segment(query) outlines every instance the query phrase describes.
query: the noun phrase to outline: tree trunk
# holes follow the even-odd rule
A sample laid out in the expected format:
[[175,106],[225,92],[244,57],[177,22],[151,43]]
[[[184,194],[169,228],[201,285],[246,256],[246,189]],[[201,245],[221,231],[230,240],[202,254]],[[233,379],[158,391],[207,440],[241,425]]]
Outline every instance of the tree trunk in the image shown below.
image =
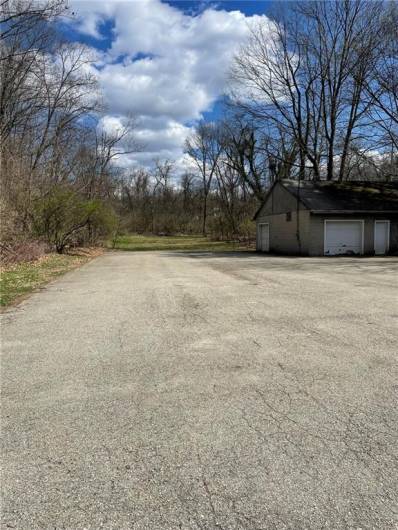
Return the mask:
[[333,180],[334,166],[334,137],[331,137],[328,151],[327,170],[327,179],[328,181]]
[[204,196],[203,207],[203,211],[202,230],[202,234],[205,238],[207,235],[206,227],[207,215],[207,195]]

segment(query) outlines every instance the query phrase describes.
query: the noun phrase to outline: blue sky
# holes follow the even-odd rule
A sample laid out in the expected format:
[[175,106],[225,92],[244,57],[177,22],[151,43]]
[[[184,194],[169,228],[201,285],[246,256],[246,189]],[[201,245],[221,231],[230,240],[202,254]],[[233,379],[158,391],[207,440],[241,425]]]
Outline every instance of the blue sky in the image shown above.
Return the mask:
[[267,13],[272,5],[270,1],[211,1],[133,0],[71,0],[71,10],[75,14],[64,25],[65,38],[85,43],[95,57],[92,63],[92,70],[97,76],[102,90],[106,111],[100,123],[107,131],[121,127],[133,116],[136,123],[134,135],[142,147],[140,152],[126,156],[117,162],[121,165],[130,167],[140,165],[150,167],[156,158],[173,160],[180,167],[184,166],[183,144],[194,122],[203,118],[210,120],[219,115],[223,97],[228,88],[228,73],[235,54],[248,37],[250,25],[268,24]]

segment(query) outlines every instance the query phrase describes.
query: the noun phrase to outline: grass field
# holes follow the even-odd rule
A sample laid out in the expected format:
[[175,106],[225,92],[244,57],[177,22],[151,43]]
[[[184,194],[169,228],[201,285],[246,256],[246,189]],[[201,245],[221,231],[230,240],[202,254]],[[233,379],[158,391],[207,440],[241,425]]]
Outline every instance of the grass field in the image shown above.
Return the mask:
[[2,269],[0,276],[0,306],[5,307],[21,299],[26,295],[53,279],[74,268],[87,262],[90,258],[85,255],[69,255],[49,254],[36,261],[20,263],[16,265]]
[[248,250],[247,246],[243,246],[238,243],[222,241],[213,241],[207,238],[200,236],[162,236],[140,235],[127,235],[118,237],[114,245],[109,243],[109,248],[128,251],[167,250],[190,251],[223,251]]

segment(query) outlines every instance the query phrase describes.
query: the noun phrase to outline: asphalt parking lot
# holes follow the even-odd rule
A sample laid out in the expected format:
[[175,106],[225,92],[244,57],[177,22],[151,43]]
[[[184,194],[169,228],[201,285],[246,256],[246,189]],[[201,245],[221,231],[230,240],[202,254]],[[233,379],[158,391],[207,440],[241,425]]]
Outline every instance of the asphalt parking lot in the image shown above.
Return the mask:
[[215,529],[219,530],[398,529],[398,360],[398,260],[394,258],[283,258],[244,253],[113,252],[107,254],[70,273],[2,315],[2,429],[3,433],[2,520],[3,528],[32,529]]

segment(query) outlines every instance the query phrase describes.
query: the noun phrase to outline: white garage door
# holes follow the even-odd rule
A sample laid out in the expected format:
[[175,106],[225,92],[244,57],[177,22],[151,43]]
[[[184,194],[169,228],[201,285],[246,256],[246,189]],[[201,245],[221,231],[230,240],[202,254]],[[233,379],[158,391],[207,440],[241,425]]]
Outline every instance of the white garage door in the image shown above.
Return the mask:
[[262,223],[258,225],[258,247],[260,251],[269,252],[269,224],[267,223]]
[[363,254],[363,221],[331,221],[325,220],[324,243],[324,255],[359,254]]
[[389,249],[389,241],[390,223],[387,219],[386,221],[382,220],[375,220],[374,235],[375,254],[379,255],[386,254]]

